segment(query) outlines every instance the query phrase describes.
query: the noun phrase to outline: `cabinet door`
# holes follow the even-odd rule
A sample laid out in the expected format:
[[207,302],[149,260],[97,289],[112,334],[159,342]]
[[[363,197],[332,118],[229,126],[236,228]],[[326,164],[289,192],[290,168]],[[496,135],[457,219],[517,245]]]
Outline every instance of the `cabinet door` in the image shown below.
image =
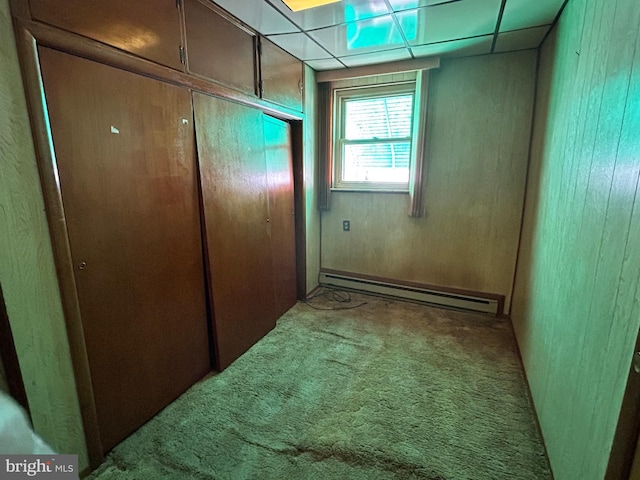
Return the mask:
[[185,19],[187,42],[188,69],[192,73],[206,77],[216,82],[247,93],[255,94],[255,51],[254,36],[237,26],[197,0],[185,0]]
[[41,65],[68,232],[101,438],[106,452],[207,373],[210,369],[198,193],[190,96],[189,91],[154,80],[49,49],[40,48]]
[[41,0],[29,0],[31,12],[34,19],[68,30],[156,62],[176,69],[183,70],[180,58],[181,35],[180,14],[175,0],[139,0],[135,1],[119,0],[67,0],[63,1]]
[[214,319],[213,328],[219,369],[224,369],[274,327],[276,318],[273,299],[273,269],[268,231],[269,227],[266,167],[265,166],[262,113],[252,108],[194,92],[193,96],[205,231]]
[[261,67],[262,97],[277,104],[291,108],[298,111],[302,111],[303,98],[302,96],[303,74],[303,66],[302,62],[269,41],[261,37]]
[[275,298],[276,314],[279,317],[294,305],[297,299],[296,285],[294,193],[291,147],[291,137],[289,124],[271,117],[264,115],[265,158],[267,169],[267,179],[269,194],[269,209],[273,270],[274,274],[273,281]]

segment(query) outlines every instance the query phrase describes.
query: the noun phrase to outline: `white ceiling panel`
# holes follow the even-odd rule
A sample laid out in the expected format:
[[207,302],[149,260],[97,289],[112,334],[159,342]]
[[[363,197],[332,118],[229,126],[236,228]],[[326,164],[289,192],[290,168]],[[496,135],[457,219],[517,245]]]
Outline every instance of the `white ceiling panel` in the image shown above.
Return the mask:
[[281,0],[212,0],[231,14],[293,55],[306,62],[314,69],[323,70],[377,63],[410,58],[437,55],[444,57],[477,55],[538,47],[562,6],[565,0],[506,0],[499,33],[495,34],[502,0],[345,0],[293,13]]
[[350,56],[346,57],[341,57],[340,60],[348,67],[353,67],[395,61],[410,59],[411,55],[406,48],[399,48],[401,49],[396,49]]
[[273,5],[283,14],[304,30],[310,30],[355,21],[386,15],[390,13],[388,6],[384,0],[345,0],[306,10],[295,12],[291,11],[281,0],[272,0]]
[[495,47],[494,52],[503,52],[527,49],[532,48],[536,48],[540,45],[550,26],[546,25],[547,26],[536,27],[532,28],[501,33],[498,36]]
[[415,57],[434,56],[444,56],[449,57],[479,55],[490,53],[493,41],[493,35],[488,35],[484,36],[467,39],[444,42],[433,44],[410,47]]
[[405,45],[403,38],[391,15],[370,19],[307,32],[328,50],[333,56],[340,57],[372,52],[379,50],[387,50]]
[[337,69],[344,68],[343,64],[337,60],[333,58],[329,59],[315,60],[305,62],[313,69],[317,71],[328,70],[333,70]]
[[291,33],[300,31],[301,30],[283,16],[275,9],[265,2],[252,0],[216,0],[216,3],[237,18],[243,22],[264,35],[283,33]]
[[554,20],[563,4],[565,0],[507,0],[500,27],[501,32],[543,25],[551,24]]
[[[451,2],[451,0],[389,0],[390,5],[395,12],[399,11],[412,9],[429,6],[445,3]],[[455,0],[460,1],[462,0]]]
[[493,33],[495,30],[502,0],[460,0],[462,1],[406,11],[396,14],[406,37],[411,45],[419,45],[466,38]]
[[312,40],[303,33],[297,33],[293,34],[289,34],[268,36],[268,39],[296,57],[301,60],[310,60],[331,58],[331,55],[329,54]]

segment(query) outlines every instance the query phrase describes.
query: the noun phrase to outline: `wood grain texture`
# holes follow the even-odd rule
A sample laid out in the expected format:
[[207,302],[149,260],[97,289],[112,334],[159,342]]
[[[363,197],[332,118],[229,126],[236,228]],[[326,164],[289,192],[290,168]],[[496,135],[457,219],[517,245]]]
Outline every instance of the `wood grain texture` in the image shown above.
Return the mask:
[[273,264],[272,272],[272,281],[274,293],[275,315],[280,317],[295,304],[297,299],[296,280],[296,249],[294,195],[294,187],[292,165],[291,130],[287,123],[274,118],[263,115],[264,135],[264,149],[267,177],[268,199],[268,213],[270,221],[270,234],[271,256]]
[[316,130],[317,92],[317,87],[314,70],[305,65],[304,84],[304,104],[305,118],[303,122],[303,149],[303,166],[304,214],[306,233],[306,295],[318,286],[320,265],[320,214],[318,206],[318,139]]
[[8,4],[6,0],[0,0],[0,109],[3,113],[0,117],[0,252],[0,275],[17,351],[23,375],[35,430],[60,453],[79,453],[79,469],[84,470],[88,465],[88,459],[61,303],[32,139],[30,130]]
[[214,337],[219,369],[224,369],[275,326],[273,272],[269,233],[267,177],[265,163],[262,113],[258,110],[194,92],[193,96],[205,231],[214,319]]
[[198,0],[184,0],[188,72],[203,76],[216,82],[252,95],[256,93],[255,76],[255,55],[254,36],[229,21]]
[[204,281],[190,92],[180,88],[48,49],[41,48],[41,65],[63,200],[102,443],[105,453],[145,422],[209,371],[208,345]]
[[263,87],[262,98],[298,111],[302,111],[303,103],[303,96],[301,87],[303,87],[303,63],[268,40],[261,38],[260,76]]
[[66,0],[62,2],[47,0],[28,0],[33,18],[40,21],[77,33],[142,57],[179,70],[184,68],[180,61],[179,50],[181,43],[180,15],[175,0],[155,0],[131,2],[124,0],[103,0],[87,2],[83,0]]
[[640,197],[638,193],[640,170],[640,148],[637,137],[640,126],[640,4],[632,0],[595,0],[588,2],[569,2],[554,32],[543,45],[522,246],[517,271],[512,315],[529,382],[556,479],[602,479],[605,473],[640,321]]
[[[408,195],[333,191],[331,210],[322,214],[322,267],[395,279],[502,295],[510,299],[520,228],[532,110],[536,58],[534,52],[514,53],[443,61],[440,69],[431,71],[430,109],[427,130],[428,162],[425,175],[424,218],[407,217]],[[342,232],[342,220],[351,220],[351,232]]]

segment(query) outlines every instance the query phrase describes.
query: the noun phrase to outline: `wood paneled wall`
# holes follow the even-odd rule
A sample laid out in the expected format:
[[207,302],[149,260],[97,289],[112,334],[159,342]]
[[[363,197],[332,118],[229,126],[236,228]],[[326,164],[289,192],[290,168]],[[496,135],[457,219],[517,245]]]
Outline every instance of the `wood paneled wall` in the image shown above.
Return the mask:
[[640,4],[635,0],[570,0],[554,32],[542,47],[531,163],[527,194],[522,246],[518,264],[512,316],[531,389],[556,480],[596,480],[604,477],[640,319],[640,198],[638,194],[640,169]]
[[[442,61],[440,69],[431,71],[431,84],[424,200],[426,214],[424,218],[407,217],[408,194],[332,192],[331,209],[322,215],[322,267],[389,278],[505,295],[508,301],[510,297],[519,238],[533,104],[536,56],[535,50],[513,53]],[[351,220],[351,232],[342,232],[342,220]]]
[[0,281],[3,287],[8,314],[24,379],[35,430],[60,453],[79,453],[79,466],[81,470],[88,466],[83,431],[53,258],[24,96],[11,19],[7,0],[0,0],[0,108],[0,212]]
[[304,65],[304,111],[306,116],[303,126],[304,145],[303,149],[304,191],[306,219],[306,289],[308,293],[317,287],[318,283],[320,266],[320,215],[318,207],[317,184],[318,179],[317,158],[316,106],[317,90],[315,71],[309,67]]

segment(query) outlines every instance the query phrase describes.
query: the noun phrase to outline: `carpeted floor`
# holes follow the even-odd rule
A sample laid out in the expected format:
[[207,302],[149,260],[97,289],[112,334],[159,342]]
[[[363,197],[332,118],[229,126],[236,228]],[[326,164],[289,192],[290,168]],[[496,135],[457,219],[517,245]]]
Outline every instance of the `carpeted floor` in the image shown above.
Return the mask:
[[[534,419],[510,326],[505,320],[354,294],[352,304],[367,303],[359,308],[335,311],[315,310],[301,302],[280,319],[276,328],[225,371],[202,380],[112,451],[91,479],[292,479],[347,480],[408,479],[451,480],[476,479],[551,479]],[[314,304],[322,308],[346,306],[317,298]]]

